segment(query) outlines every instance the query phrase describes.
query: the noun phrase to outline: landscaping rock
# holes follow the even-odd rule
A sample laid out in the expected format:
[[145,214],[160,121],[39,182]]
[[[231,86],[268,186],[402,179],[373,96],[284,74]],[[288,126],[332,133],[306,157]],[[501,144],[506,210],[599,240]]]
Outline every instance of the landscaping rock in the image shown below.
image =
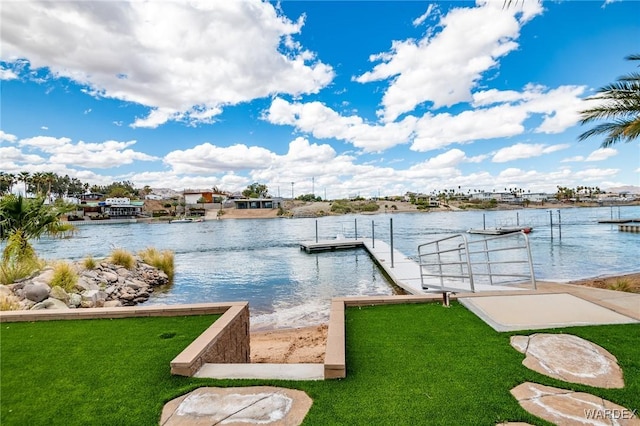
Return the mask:
[[74,294],[69,295],[69,306],[77,307],[81,305],[82,299],[81,295],[76,293],[72,293]]
[[69,309],[66,303],[60,300],[53,298],[49,298],[36,304],[31,308],[32,310],[47,309]]
[[121,307],[122,305],[122,303],[118,300],[109,300],[111,301],[106,301],[103,306],[106,308]]
[[259,387],[217,388],[210,387],[200,388],[166,403],[162,412],[160,424],[164,426],[188,425],[193,426],[220,424],[301,425],[312,404],[311,398],[304,391],[282,388],[261,386]]
[[511,336],[511,345],[517,350],[527,355],[522,364],[533,370],[553,378],[573,383],[579,383],[597,387],[610,388],[620,388],[624,387],[622,372],[615,357],[603,348],[579,337],[567,334],[535,334],[530,336]]
[[521,406],[530,413],[554,424],[563,425],[585,424],[592,425],[640,425],[640,421],[637,412],[618,405],[593,395],[526,382],[512,389],[511,393],[518,401]]
[[[28,309],[50,297],[64,302],[70,307],[132,306],[147,301],[153,291],[153,286],[162,285],[169,283],[168,276],[163,272],[147,264],[136,258],[135,267],[129,270],[120,266],[102,262],[95,268],[91,270],[84,269],[81,263],[74,264],[75,269],[80,272],[74,291],[68,292],[58,286],[55,290],[48,289],[53,275],[53,269],[49,267],[43,271],[25,279],[21,282],[2,287],[1,294],[14,297],[19,301],[14,304],[22,309]],[[35,309],[43,309],[41,305]]]
[[76,282],[76,287],[81,291],[79,292],[90,290],[99,290],[99,286],[92,280],[98,278],[91,278],[84,275],[80,276],[77,283]]
[[68,294],[62,287],[58,286],[55,286],[51,288],[51,289],[49,297],[52,298],[57,299],[67,304],[69,300],[69,296]]
[[27,299],[32,301],[36,303],[43,301],[49,297],[50,289],[48,285],[41,283],[37,284],[34,283],[25,285],[24,289],[24,297]]
[[4,285],[0,285],[0,296],[8,297],[9,296],[13,296],[13,291],[8,286]]

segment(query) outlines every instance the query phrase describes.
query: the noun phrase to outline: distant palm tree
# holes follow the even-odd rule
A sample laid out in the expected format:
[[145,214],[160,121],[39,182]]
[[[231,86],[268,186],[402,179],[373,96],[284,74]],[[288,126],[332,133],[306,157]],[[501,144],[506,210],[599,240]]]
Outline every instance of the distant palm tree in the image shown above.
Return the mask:
[[17,179],[18,182],[23,182],[24,186],[24,192],[23,194],[26,198],[27,190],[27,186],[30,180],[31,174],[27,171],[23,171],[18,174]]
[[[584,125],[599,120],[611,120],[611,121],[600,124],[578,136],[580,141],[596,135],[606,135],[601,145],[603,147],[608,147],[621,141],[630,142],[640,136],[640,73],[633,72],[621,77],[615,82],[598,89],[597,94],[585,99],[591,101],[602,101],[600,105],[580,112],[583,117],[580,124]],[[631,61],[640,61],[640,54],[635,54],[624,58]]]

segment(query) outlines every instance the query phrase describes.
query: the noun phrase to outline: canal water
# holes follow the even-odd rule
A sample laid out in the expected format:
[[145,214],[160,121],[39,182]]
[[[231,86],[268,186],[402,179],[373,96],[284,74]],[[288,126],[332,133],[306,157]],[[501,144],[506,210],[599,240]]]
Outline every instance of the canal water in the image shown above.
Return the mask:
[[75,237],[64,239],[44,238],[33,244],[42,258],[78,260],[88,256],[105,257],[116,247],[135,252],[150,246],[175,251],[175,279],[171,286],[155,292],[147,304],[164,304],[239,301],[250,301],[253,329],[305,326],[325,321],[328,316],[329,301],[332,297],[354,295],[385,295],[394,293],[393,289],[363,249],[309,254],[299,249],[300,241],[316,240],[316,228],[319,239],[331,239],[342,233],[346,238],[361,237],[374,237],[389,243],[393,227],[393,247],[410,257],[416,258],[418,245],[474,228],[523,225],[532,226],[535,230],[529,234],[536,278],[542,280],[567,281],[590,277],[639,272],[640,234],[618,231],[617,225],[596,223],[601,219],[640,218],[640,207],[603,208],[527,209],[503,211],[469,211],[336,216],[313,219],[260,219],[224,220],[182,224],[125,224],[81,225]]

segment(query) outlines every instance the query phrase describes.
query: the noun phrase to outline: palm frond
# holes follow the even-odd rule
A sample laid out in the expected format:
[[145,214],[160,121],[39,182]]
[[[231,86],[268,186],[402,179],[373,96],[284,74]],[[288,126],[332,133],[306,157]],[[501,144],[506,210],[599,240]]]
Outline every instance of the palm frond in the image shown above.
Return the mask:
[[[584,99],[591,102],[599,101],[600,105],[581,111],[581,124],[583,125],[600,120],[612,120],[608,122],[599,124],[578,136],[578,140],[582,141],[593,136],[607,135],[600,146],[607,147],[622,141],[629,142],[640,136],[640,73],[632,72],[621,77],[616,81],[598,89],[595,95]],[[624,59],[633,61],[640,60],[640,54],[631,54]]]

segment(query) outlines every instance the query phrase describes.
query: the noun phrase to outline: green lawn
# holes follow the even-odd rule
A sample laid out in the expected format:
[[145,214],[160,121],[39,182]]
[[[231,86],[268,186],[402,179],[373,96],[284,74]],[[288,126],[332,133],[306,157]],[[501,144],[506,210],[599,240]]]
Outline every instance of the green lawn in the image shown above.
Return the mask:
[[640,325],[626,325],[570,328],[550,331],[572,333],[597,343],[616,355],[625,375],[625,389],[606,390],[561,382],[531,371],[520,364],[524,356],[509,346],[510,333],[497,333],[462,306],[454,303],[450,309],[437,304],[395,305],[346,309],[347,349],[347,379],[313,382],[275,381],[222,381],[173,377],[169,373],[169,361],[213,321],[210,317],[151,318],[133,319],[1,324],[1,425],[78,425],[97,424],[156,425],[164,402],[200,386],[241,386],[257,384],[289,387],[306,391],[315,401],[304,423],[310,425],[433,425],[492,425],[507,420],[542,425],[546,423],[526,413],[509,393],[510,389],[525,381],[529,381],[596,394],[631,409],[640,408]]

